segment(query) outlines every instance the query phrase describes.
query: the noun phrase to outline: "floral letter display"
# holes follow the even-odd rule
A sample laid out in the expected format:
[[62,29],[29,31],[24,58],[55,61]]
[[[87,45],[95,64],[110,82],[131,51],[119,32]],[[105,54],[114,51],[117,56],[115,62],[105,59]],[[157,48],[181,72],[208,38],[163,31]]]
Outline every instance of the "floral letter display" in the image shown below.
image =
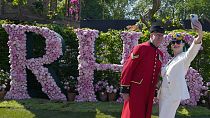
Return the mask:
[[[11,85],[10,91],[8,91],[5,97],[7,99],[23,99],[30,98],[27,89],[27,81],[26,68],[32,71],[36,78],[43,88],[42,87],[42,91],[52,100],[66,100],[66,95],[62,94],[61,90],[57,85],[52,76],[48,71],[48,69],[42,65],[49,64],[53,62],[59,58],[62,54],[62,45],[60,36],[56,32],[52,31],[47,28],[41,28],[34,26],[28,26],[9,24],[4,24],[3,27],[9,35],[9,39],[8,44],[9,48],[11,69],[10,71]],[[115,72],[119,72],[122,70],[122,66],[127,58],[131,50],[134,46],[138,44],[138,40],[142,34],[138,32],[121,32],[121,38],[123,41],[123,50],[121,64],[100,64],[96,63],[96,59],[94,56],[94,47],[95,41],[98,36],[99,31],[95,30],[81,29],[77,29],[75,30],[78,40],[79,38],[79,53],[78,60],[79,64],[78,67],[79,71],[78,84],[77,89],[79,93],[76,97],[76,101],[80,102],[87,101],[97,101],[96,96],[94,90],[93,82],[94,78],[94,70],[111,70]],[[26,36],[25,32],[34,32],[43,36],[46,40],[46,53],[41,57],[36,58],[26,59],[27,52],[26,47]],[[190,68],[186,76],[187,83],[189,88],[191,98],[182,102],[182,104],[191,105],[197,105],[197,102],[200,98],[202,90],[204,90],[203,83],[203,79],[197,71],[192,68]],[[165,41],[161,44],[160,48],[164,55],[163,65],[172,57],[167,51],[167,47],[171,39],[171,34],[165,36]],[[191,35],[185,34],[184,40],[190,45],[194,39]]]
[[[200,74],[196,70],[191,67],[190,67],[186,76],[186,79],[189,90],[190,95],[190,99],[189,99],[182,101],[182,104],[185,105],[189,105],[193,106],[197,105],[197,101],[199,101],[201,94],[201,93],[203,89],[204,91],[205,87],[203,87],[203,79]],[[167,51],[167,47],[172,39],[172,35],[170,34],[168,35],[166,35],[163,43],[161,44],[160,49],[163,52],[164,56],[163,61],[163,65],[165,65],[169,59],[170,60],[172,58],[170,54]],[[194,39],[194,37],[188,34],[184,33],[181,34],[184,35],[184,40],[187,44],[191,45]]]
[[[23,99],[30,98],[30,97],[27,90],[26,67],[27,68],[32,71],[32,72],[36,77],[39,83],[41,83],[42,89],[43,92],[48,96],[50,100],[66,100],[66,95],[62,94],[60,89],[55,82],[52,77],[47,68],[42,65],[47,64],[49,64],[53,62],[59,58],[63,53],[62,52],[62,45],[60,36],[55,32],[50,30],[47,28],[41,28],[34,26],[28,26],[9,24],[3,24],[2,26],[6,31],[9,35],[9,39],[8,43],[10,56],[11,71],[10,69],[11,86],[10,91],[8,91],[5,97],[7,99]],[[42,57],[27,59],[26,58],[26,39],[27,41],[25,32],[34,32],[43,36],[46,40],[46,49],[45,47],[46,53]]]
[[[77,97],[77,101],[96,101],[96,98],[94,93],[93,80],[93,71],[96,70],[105,70],[109,69],[117,72],[121,71],[122,67],[122,65],[114,64],[99,64],[95,62],[94,51],[94,42],[95,40],[98,36],[98,31],[96,30],[87,30],[77,29],[76,31],[77,37],[79,40],[79,57],[78,55],[79,67],[78,88],[79,94]],[[196,105],[198,100],[200,99],[201,94],[202,90],[206,87],[203,87],[203,79],[199,73],[195,70],[191,68],[190,68],[186,76],[187,83],[189,88],[191,98],[182,102],[182,104],[191,105]],[[123,48],[122,59],[121,64],[123,64],[132,48],[136,45],[138,44],[138,40],[141,35],[141,33],[133,32],[122,32],[121,34],[121,38],[123,41]],[[170,34],[165,36],[165,39],[163,43],[160,47],[161,50],[164,54],[163,66],[170,58],[172,58],[168,52],[167,51],[167,46],[168,46],[171,39],[171,35]],[[192,35],[185,34],[184,40],[190,45],[192,43],[193,39]]]
[[[79,54],[78,58],[79,66],[78,65],[79,70],[78,85],[77,89],[79,93],[80,94],[76,97],[76,101],[82,101],[80,102],[87,101],[97,101],[96,98],[94,90],[93,82],[94,76],[94,70],[106,70],[108,69],[116,72],[120,72],[122,69],[122,65],[114,64],[99,64],[95,62],[94,51],[94,46],[95,40],[98,36],[98,31],[96,30],[88,30],[78,29],[74,31],[76,31],[77,37],[79,40]],[[121,64],[123,64],[127,57],[130,51],[133,47],[134,46],[138,44],[138,40],[140,37],[141,33],[135,32],[123,32],[121,33],[121,37],[123,40],[123,59],[121,62]]]

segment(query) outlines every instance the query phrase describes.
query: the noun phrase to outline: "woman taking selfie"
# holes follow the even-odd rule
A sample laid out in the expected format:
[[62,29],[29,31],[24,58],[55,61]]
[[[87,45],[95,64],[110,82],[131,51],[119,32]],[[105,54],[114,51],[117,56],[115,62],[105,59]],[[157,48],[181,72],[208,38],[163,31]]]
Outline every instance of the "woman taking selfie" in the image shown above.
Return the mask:
[[180,33],[176,33],[172,35],[172,39],[170,43],[171,45],[171,49],[174,57],[170,60],[168,62],[161,70],[161,73],[163,80],[159,93],[159,118],[174,118],[176,113],[176,111],[179,105],[182,100],[185,100],[190,98],[185,78],[185,76],[191,63],[196,56],[201,46],[202,42],[203,33],[202,32],[202,27],[201,23],[197,20],[195,20],[192,24],[193,28],[195,29],[198,34],[189,48],[185,53],[183,50],[183,48],[185,45],[183,38],[185,37]]

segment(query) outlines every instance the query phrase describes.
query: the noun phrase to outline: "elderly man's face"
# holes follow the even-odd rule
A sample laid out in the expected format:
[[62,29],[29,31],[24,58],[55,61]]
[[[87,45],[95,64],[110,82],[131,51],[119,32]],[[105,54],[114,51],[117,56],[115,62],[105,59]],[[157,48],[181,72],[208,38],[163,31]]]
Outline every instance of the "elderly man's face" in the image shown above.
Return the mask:
[[162,33],[158,33],[154,32],[150,34],[150,41],[157,47],[159,47],[162,42],[164,37],[163,38],[164,34]]

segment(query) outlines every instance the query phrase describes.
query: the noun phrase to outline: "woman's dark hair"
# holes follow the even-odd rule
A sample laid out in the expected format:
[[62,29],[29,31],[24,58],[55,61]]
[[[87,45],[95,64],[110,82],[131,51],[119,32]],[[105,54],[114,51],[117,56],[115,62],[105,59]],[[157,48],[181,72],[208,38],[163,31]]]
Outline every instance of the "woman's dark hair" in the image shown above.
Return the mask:
[[[173,57],[174,56],[173,52],[171,48],[172,43],[170,42],[168,46],[167,47],[167,52]],[[190,45],[183,40],[182,39],[182,43],[184,43],[185,44],[183,48],[183,52],[186,52],[190,46]]]

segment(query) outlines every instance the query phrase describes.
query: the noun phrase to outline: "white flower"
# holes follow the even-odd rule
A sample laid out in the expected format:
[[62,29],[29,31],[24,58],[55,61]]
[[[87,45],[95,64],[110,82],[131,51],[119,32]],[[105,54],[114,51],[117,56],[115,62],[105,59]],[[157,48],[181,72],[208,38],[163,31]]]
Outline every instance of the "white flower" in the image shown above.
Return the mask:
[[113,92],[116,93],[117,91],[117,89],[114,89]]
[[5,83],[4,85],[3,83],[2,88],[4,88],[5,90],[6,86]]

